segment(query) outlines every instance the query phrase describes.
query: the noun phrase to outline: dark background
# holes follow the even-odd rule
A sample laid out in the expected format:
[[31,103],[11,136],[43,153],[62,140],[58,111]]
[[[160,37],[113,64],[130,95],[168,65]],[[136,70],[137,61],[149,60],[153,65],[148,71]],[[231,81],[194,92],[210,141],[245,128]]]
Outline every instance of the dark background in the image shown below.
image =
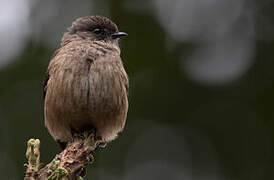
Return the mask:
[[273,154],[274,142],[274,58],[274,0],[268,0],[122,0],[94,1],[58,0],[1,0],[0,5],[0,158],[0,171],[1,179],[22,179],[24,175],[25,152],[27,139],[34,137],[41,139],[41,157],[44,164],[48,163],[60,150],[44,127],[43,112],[42,83],[44,73],[51,56],[58,47],[63,33],[76,17],[98,14],[107,16],[117,23],[120,29],[130,35],[121,42],[122,55],[126,69],[130,78],[130,105],[126,127],[123,133],[106,147],[95,154],[95,163],[88,168],[88,179],[109,180],[169,179],[174,180],[266,180],[274,178]]

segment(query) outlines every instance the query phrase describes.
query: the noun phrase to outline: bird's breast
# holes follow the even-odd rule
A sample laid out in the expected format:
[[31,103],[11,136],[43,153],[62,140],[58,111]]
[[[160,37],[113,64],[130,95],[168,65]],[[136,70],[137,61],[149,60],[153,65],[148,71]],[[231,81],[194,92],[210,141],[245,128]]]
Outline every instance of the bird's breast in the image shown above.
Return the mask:
[[125,83],[127,76],[121,62],[101,59],[93,62],[88,59],[80,62],[65,62],[70,64],[68,65],[62,65],[63,69],[59,71],[53,78],[52,81],[58,81],[58,83],[53,83],[51,84],[58,86],[51,88],[55,90],[53,98],[58,99],[56,103],[56,107],[65,113],[71,112],[73,117],[74,114],[81,114],[88,118],[99,118],[99,116],[114,116],[122,111],[127,105],[127,95]]

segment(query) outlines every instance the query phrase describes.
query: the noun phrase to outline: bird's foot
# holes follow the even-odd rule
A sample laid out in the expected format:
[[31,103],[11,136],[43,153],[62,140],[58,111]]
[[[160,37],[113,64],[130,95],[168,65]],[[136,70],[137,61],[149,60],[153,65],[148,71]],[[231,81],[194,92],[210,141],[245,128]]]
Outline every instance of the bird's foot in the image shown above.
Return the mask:
[[87,139],[90,135],[94,134],[92,135],[95,136],[95,132],[96,133],[94,129],[90,129],[85,131],[81,131],[82,133],[79,132],[73,129],[72,128],[71,132],[73,140],[78,139],[82,140]]
[[84,131],[83,135],[85,139],[89,138],[89,136],[94,136],[95,138],[96,134],[96,131],[94,129],[90,129],[85,131]]
[[105,147],[107,143],[99,136],[94,135],[96,134],[90,133],[92,134],[89,134],[88,138],[85,139],[85,141],[84,146],[85,146],[91,150],[96,150],[98,147],[103,148]]
[[71,131],[72,133],[73,139],[73,143],[74,141],[83,140],[84,142],[84,146],[86,146],[94,150],[98,147],[102,148],[106,147],[107,143],[107,142],[102,139],[102,137],[97,135],[95,129],[93,128],[89,128],[88,130],[82,131],[82,133],[77,132],[73,130]]

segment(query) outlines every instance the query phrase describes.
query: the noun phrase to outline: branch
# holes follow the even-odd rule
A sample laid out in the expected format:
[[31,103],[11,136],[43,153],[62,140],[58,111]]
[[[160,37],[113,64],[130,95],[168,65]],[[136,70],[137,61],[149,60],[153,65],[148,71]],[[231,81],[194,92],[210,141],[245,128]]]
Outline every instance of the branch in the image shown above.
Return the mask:
[[66,148],[60,153],[56,155],[54,159],[42,169],[39,169],[40,163],[40,153],[39,151],[40,143],[39,139],[30,139],[27,144],[26,158],[28,159],[27,169],[26,170],[26,174],[24,180],[79,180],[85,171],[87,165],[93,162],[93,153],[97,147],[101,145],[102,141],[98,139],[94,138],[94,133],[92,133],[84,138],[76,138],[73,142],[68,144]]
[[39,152],[40,144],[40,140],[38,139],[31,139],[27,142],[27,146],[26,157],[28,160],[28,164],[25,164],[26,168],[27,167],[26,171],[26,175],[24,179],[25,180],[32,180],[34,179],[33,175],[38,171],[40,164],[40,150]]

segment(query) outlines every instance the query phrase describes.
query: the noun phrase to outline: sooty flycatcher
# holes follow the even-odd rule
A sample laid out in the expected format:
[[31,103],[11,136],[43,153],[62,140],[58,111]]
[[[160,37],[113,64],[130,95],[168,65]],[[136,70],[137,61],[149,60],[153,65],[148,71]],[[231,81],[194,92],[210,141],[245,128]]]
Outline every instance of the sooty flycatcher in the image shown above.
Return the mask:
[[56,141],[64,148],[68,142],[73,141],[73,133],[82,133],[88,130],[95,130],[97,136],[101,138],[104,142],[108,142],[116,138],[117,134],[123,130],[126,120],[128,108],[128,99],[127,95],[129,83],[127,74],[125,70],[120,56],[119,39],[127,34],[119,31],[116,25],[108,18],[101,16],[88,16],[76,19],[68,29],[68,32],[64,33],[61,43],[61,47],[55,52],[49,63],[44,82],[44,95],[45,101],[44,108],[45,124],[49,132]]

